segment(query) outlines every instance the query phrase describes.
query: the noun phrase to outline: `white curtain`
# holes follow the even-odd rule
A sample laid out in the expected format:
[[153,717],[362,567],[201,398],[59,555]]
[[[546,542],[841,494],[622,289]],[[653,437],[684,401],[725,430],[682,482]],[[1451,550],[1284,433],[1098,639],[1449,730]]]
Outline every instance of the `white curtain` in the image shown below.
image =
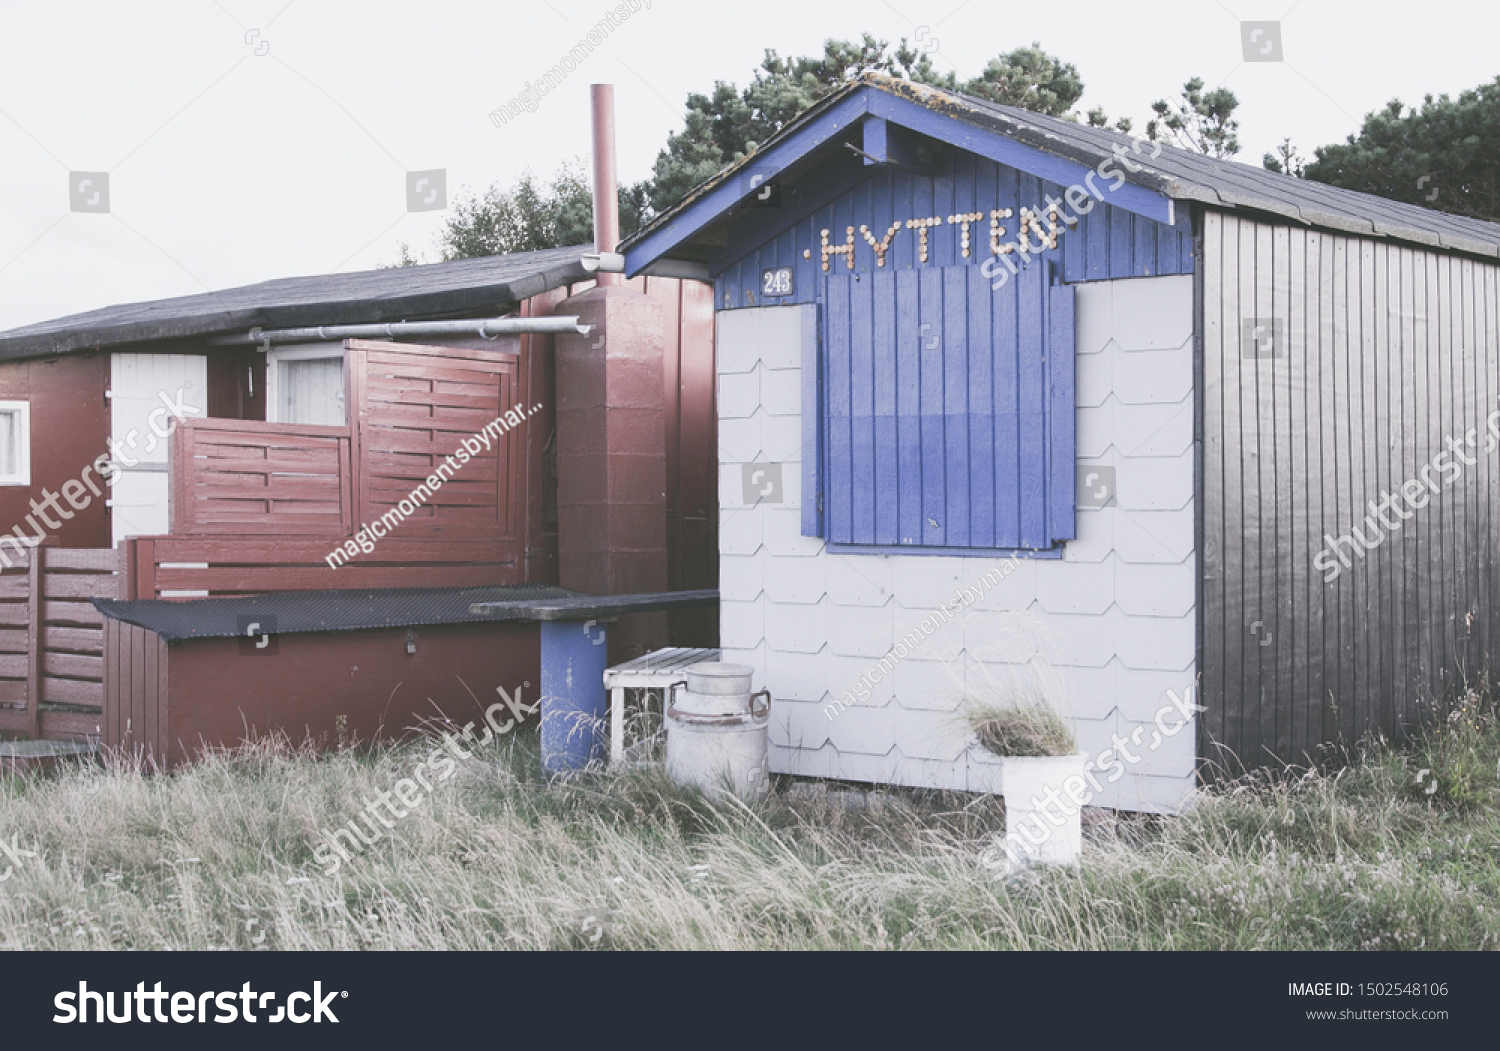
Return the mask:
[[305,360],[289,360],[280,362],[279,385],[279,416],[282,422],[342,426],[345,422],[343,364],[341,358],[320,358]]

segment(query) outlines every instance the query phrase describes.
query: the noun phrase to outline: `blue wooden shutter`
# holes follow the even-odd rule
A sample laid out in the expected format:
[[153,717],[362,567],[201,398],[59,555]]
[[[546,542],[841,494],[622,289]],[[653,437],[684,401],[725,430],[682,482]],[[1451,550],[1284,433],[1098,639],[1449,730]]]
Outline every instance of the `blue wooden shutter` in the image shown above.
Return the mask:
[[903,547],[1045,549],[1074,536],[1075,429],[1073,288],[1049,283],[1050,266],[1035,263],[995,290],[977,265],[826,275],[823,290],[821,492],[824,498],[823,534],[830,543]]
[[1075,296],[1073,286],[1057,283],[1049,286],[1047,303],[1049,319],[1046,368],[1051,402],[1048,425],[1051,460],[1049,495],[1049,531],[1055,543],[1076,538],[1077,425]]

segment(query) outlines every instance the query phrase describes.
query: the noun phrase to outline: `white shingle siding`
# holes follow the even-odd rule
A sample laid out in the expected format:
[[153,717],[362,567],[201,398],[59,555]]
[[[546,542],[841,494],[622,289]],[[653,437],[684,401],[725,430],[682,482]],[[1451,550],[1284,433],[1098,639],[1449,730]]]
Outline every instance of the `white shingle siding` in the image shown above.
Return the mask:
[[[1111,783],[1103,772],[1095,804],[1141,810],[1170,809],[1190,794],[1195,756],[1195,724],[1167,737],[1152,721],[1172,691],[1183,697],[1195,682],[1195,590],[1191,277],[1167,277],[1083,284],[1077,287],[1079,461],[1116,468],[1117,506],[1078,511],[1078,538],[1065,546],[1062,559],[1026,559],[974,604],[931,632],[870,689],[869,697],[830,720],[824,711],[931,614],[1004,561],[998,558],[833,553],[800,532],[802,341],[814,329],[811,305],[733,310],[718,313],[722,633],[724,660],[748,663],[772,694],[771,755],[773,770],[801,775],[990,792],[999,791],[999,765],[970,746],[960,710],[963,694],[997,688],[1020,666],[1044,669],[1068,707],[1080,748],[1094,756],[1120,740],[1141,759]],[[741,463],[782,462],[783,502],[745,507]]]

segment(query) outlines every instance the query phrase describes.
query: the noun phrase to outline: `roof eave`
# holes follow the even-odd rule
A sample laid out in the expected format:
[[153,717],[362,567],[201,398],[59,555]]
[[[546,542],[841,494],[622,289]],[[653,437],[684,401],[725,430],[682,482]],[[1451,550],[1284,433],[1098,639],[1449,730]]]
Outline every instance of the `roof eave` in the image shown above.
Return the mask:
[[[732,164],[694,190],[682,202],[621,243],[628,275],[643,272],[658,260],[673,258],[672,252],[741,201],[753,188],[740,186],[737,176],[749,167],[779,171],[846,130],[867,113],[1062,185],[1081,184],[1097,166],[1114,156],[1111,152],[1072,146],[1048,131],[1005,118],[1009,131],[998,130],[988,122],[992,116],[954,102],[950,96],[901,81],[874,83],[865,77],[826,96],[775,135],[759,151]],[[1169,225],[1175,216],[1167,189],[1173,181],[1137,158],[1134,167],[1118,166],[1125,183],[1110,191],[1111,204]],[[891,85],[902,85],[906,90],[891,90]]]
[[592,280],[597,275],[585,269],[580,258],[547,267],[517,278],[483,285],[398,296],[259,307],[169,319],[90,326],[0,340],[0,360],[9,361],[51,357],[93,349],[201,337],[261,328],[296,327],[390,321],[468,311],[492,310],[501,304],[517,303],[571,283]]

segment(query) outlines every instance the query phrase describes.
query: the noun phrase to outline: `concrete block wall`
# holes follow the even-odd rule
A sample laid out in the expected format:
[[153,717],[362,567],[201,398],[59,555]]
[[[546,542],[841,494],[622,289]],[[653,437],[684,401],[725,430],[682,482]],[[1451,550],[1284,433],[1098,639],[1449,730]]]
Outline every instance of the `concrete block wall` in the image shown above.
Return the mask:
[[[1093,805],[1148,811],[1171,810],[1192,792],[1196,725],[1165,735],[1152,722],[1172,691],[1186,699],[1196,677],[1191,277],[1173,276],[1077,285],[1078,442],[1080,463],[1114,468],[1116,490],[1110,506],[1079,509],[1077,539],[1065,545],[1062,559],[1022,558],[1007,577],[917,646],[860,703],[830,718],[826,710],[925,618],[1007,560],[998,557],[829,552],[821,539],[800,536],[801,378],[804,338],[816,331],[813,305],[725,310],[717,315],[720,492],[721,640],[725,660],[748,664],[772,695],[771,762],[778,773],[977,791],[999,791],[999,766],[972,747],[961,713],[964,694],[996,694],[1019,681],[1047,683],[1072,721],[1080,747],[1094,757],[1124,741],[1123,774],[1108,771]],[[748,462],[782,463],[782,502],[745,505],[741,465]],[[1174,730],[1182,720],[1174,711],[1161,725]]]

